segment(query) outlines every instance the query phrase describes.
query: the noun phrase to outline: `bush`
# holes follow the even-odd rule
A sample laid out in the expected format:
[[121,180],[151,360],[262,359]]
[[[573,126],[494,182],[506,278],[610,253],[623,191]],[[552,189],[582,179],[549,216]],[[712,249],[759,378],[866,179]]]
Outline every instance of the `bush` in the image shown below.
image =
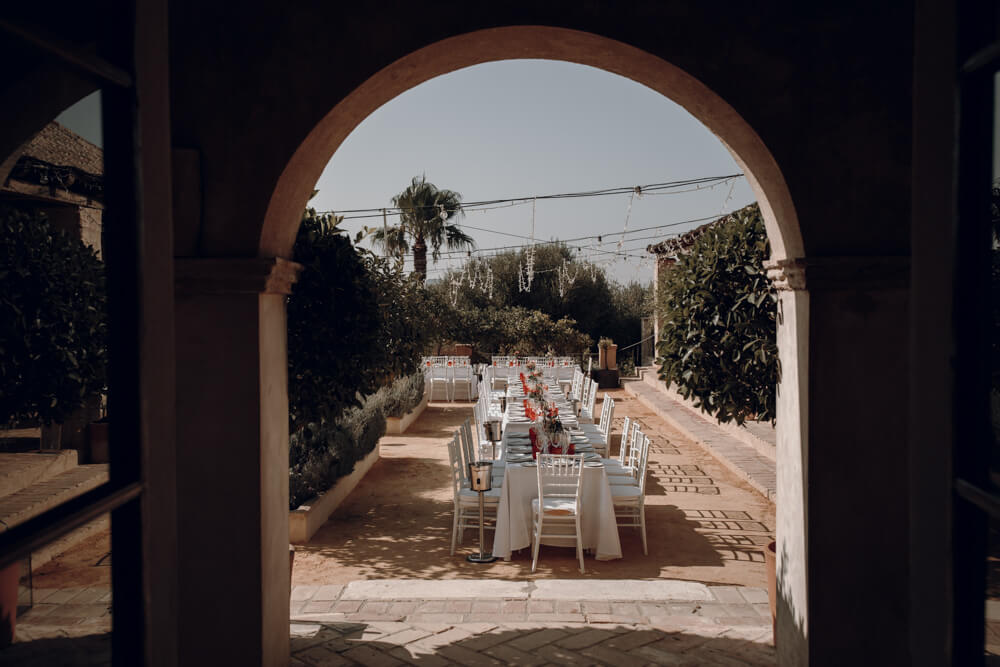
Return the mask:
[[0,208],[0,422],[5,424],[61,422],[88,399],[106,390],[107,337],[105,280],[104,267],[92,249],[79,240],[51,227],[44,215],[26,212],[7,206]]
[[356,463],[373,450],[386,431],[386,419],[379,404],[370,397],[359,407],[347,408],[335,422],[311,423],[290,434],[289,507],[294,509],[311,498],[329,490],[337,480],[352,473]]
[[774,421],[776,386],[779,374],[776,339],[776,295],[761,263],[769,256],[766,235],[758,206],[753,204],[732,214],[707,230],[664,276],[663,286],[661,339],[657,347],[660,379],[674,383],[685,398],[693,398],[697,406],[722,422],[735,421],[741,425],[747,418]]
[[368,400],[379,406],[385,416],[399,418],[411,411],[419,405],[423,397],[425,388],[425,380],[422,371],[398,379],[391,384],[382,388]]

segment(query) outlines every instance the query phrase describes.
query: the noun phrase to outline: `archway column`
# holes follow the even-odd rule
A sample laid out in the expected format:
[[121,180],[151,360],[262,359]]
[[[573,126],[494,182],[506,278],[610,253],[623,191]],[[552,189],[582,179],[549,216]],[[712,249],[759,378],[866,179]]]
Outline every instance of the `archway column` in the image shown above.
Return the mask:
[[285,302],[301,266],[283,259],[176,259],[177,458],[178,546],[179,664],[286,665],[289,659],[288,622],[289,617],[287,368]]
[[778,489],[777,512],[779,597],[777,649],[781,665],[842,665],[860,656],[876,665],[897,662],[907,641],[908,572],[907,439],[909,364],[909,261],[907,257],[824,257],[773,261],[765,264],[779,294],[778,344],[783,376],[778,391]]

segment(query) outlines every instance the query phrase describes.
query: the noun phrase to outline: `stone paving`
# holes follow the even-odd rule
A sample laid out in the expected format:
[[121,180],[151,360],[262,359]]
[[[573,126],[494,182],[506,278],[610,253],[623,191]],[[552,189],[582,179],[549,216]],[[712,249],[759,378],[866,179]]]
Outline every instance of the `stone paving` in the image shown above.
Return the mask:
[[708,585],[679,581],[611,581],[547,580],[543,581],[457,580],[448,581],[391,580],[355,582],[333,586],[295,586],[292,593],[292,665],[511,664],[636,665],[773,665],[775,660],[766,592],[758,588]]
[[696,414],[645,382],[639,381],[623,382],[623,388],[663,419],[701,445],[730,470],[745,480],[756,490],[772,501],[776,502],[776,462],[763,455],[753,447],[721,429],[711,420]]

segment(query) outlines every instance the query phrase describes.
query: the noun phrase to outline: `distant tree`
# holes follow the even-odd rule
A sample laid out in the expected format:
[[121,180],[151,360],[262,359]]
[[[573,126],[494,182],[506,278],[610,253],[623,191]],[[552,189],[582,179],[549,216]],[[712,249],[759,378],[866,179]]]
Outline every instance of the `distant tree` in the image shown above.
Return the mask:
[[660,379],[673,383],[684,397],[694,399],[699,407],[722,422],[735,421],[741,425],[746,419],[774,420],[776,386],[779,374],[776,339],[776,294],[761,265],[769,253],[765,230],[758,205],[754,204],[735,212],[707,230],[664,276],[663,286],[661,339],[657,347]]
[[401,254],[412,250],[414,258],[414,272],[421,282],[425,280],[427,269],[427,257],[428,243],[431,248],[432,258],[435,262],[439,259],[441,246],[445,246],[449,249],[474,248],[476,242],[457,225],[448,221],[464,214],[461,208],[461,194],[450,190],[443,190],[426,181],[426,176],[413,177],[411,184],[402,192],[393,198],[393,205],[400,209],[400,219],[399,224],[373,230],[373,242],[391,254]]

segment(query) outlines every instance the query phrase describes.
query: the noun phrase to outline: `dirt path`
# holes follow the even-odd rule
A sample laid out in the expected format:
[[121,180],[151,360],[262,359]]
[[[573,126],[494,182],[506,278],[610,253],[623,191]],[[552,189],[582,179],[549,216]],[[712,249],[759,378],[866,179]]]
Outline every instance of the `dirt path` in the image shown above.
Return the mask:
[[612,442],[616,442],[625,415],[638,418],[652,441],[646,499],[649,556],[643,556],[637,529],[621,529],[622,559],[602,563],[588,558],[586,575],[579,574],[573,549],[544,548],[535,575],[531,575],[529,550],[515,553],[511,561],[475,566],[465,561],[465,556],[476,551],[474,531],[467,531],[465,541],[454,556],[449,555],[452,507],[446,442],[460,423],[472,414],[471,405],[433,403],[404,436],[385,436],[381,442],[381,458],[347,500],[307,545],[297,546],[292,584],[343,584],[354,580],[384,578],[477,578],[520,579],[539,578],[674,579],[758,587],[767,586],[762,550],[774,533],[774,506],[690,441],[621,389],[609,392],[617,403]]

